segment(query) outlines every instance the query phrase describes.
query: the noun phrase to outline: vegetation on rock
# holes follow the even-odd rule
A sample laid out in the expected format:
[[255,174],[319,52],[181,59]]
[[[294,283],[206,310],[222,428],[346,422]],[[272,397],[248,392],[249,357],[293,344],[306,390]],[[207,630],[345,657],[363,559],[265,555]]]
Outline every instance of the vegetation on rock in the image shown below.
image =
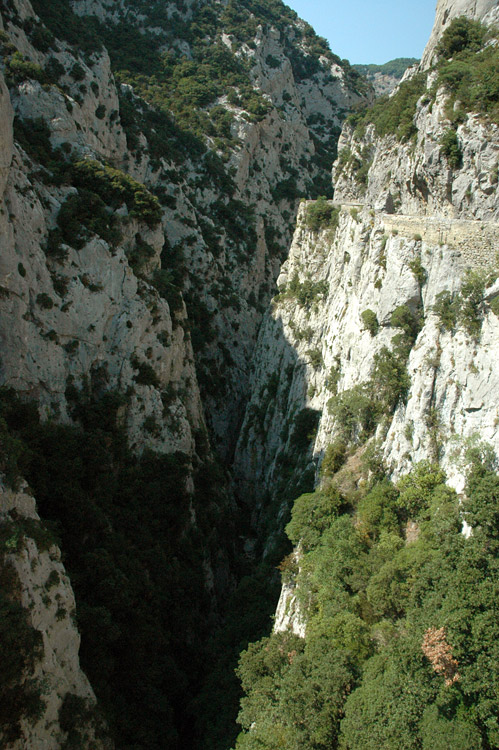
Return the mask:
[[373,124],[378,135],[382,136],[393,134],[401,141],[406,141],[417,134],[414,118],[417,103],[426,89],[426,75],[421,73],[403,82],[394,96],[390,97],[380,97],[374,104],[371,109],[351,115],[349,120],[355,128],[356,137],[362,137],[368,124]]
[[[401,143],[416,138],[418,133],[415,118],[418,102],[422,102],[431,106],[437,92],[442,86],[447,93],[446,114],[452,125],[441,138],[441,152],[452,169],[459,169],[462,165],[462,153],[456,130],[457,126],[464,121],[467,113],[477,113],[495,123],[499,123],[499,49],[497,31],[463,16],[454,19],[445,30],[437,47],[437,61],[434,67],[437,83],[428,89],[428,73],[420,72],[400,84],[394,95],[378,98],[371,107],[352,114],[348,119],[354,130],[354,139],[361,141],[369,125],[373,125],[378,136],[394,135]],[[337,168],[338,174],[346,168],[355,178],[361,187],[366,185],[368,172],[371,164],[371,148],[367,146],[354,155],[348,147],[340,153]]]
[[[209,553],[202,540],[212,535],[224,502],[218,468],[207,459],[201,463],[194,496],[188,494],[185,481],[190,470],[188,457],[182,454],[162,455],[147,450],[139,457],[130,452],[123,429],[117,426],[116,411],[125,404],[122,394],[107,392],[99,398],[71,387],[68,391],[77,423],[73,426],[40,422],[35,404],[22,404],[11,391],[1,391],[0,410],[10,443],[3,441],[1,460],[8,466],[13,482],[17,474],[27,478],[35,494],[41,516],[56,525],[76,596],[78,625],[82,634],[81,663],[92,683],[118,743],[156,748],[174,747],[179,739],[177,733],[191,710],[185,704],[186,690],[194,693],[208,655],[199,651],[198,642],[201,624],[205,638],[216,621],[203,576],[203,561]],[[20,641],[33,636],[24,626],[20,607],[5,603],[4,614],[17,622],[9,637],[18,639],[22,649],[8,657],[14,666],[34,652]],[[196,506],[197,526],[189,524],[191,503]],[[13,678],[4,669],[7,691]],[[147,716],[142,716],[144,705],[148,706]]]
[[[462,506],[439,466],[424,462],[394,485],[385,474],[373,436],[407,399],[411,383],[406,365],[422,326],[422,312],[412,300],[395,308],[379,334],[391,342],[375,353],[365,381],[343,391],[339,356],[326,381],[334,435],[323,457],[321,485],[313,491],[317,465],[311,454],[322,412],[305,404],[316,396],[316,377],[329,353],[310,327],[289,326],[298,341],[310,342],[299,365],[315,378],[275,433],[283,447],[271,465],[272,489],[258,485],[254,507],[246,508],[247,497],[231,498],[226,473],[211,455],[205,431],[192,429],[193,455],[132,450],[124,426],[130,399],[151,388],[164,417],[176,396],[173,384],[163,391],[152,348],[131,356],[132,381],[125,393],[69,377],[65,395],[70,410],[65,423],[40,419],[37,404],[22,402],[11,390],[0,390],[0,470],[11,487],[25,476],[36,496],[41,515],[56,530],[76,594],[78,626],[82,634],[81,659],[107,717],[117,747],[154,750],[183,747],[225,750],[234,738],[236,750],[379,750],[489,749],[499,746],[496,601],[499,483],[495,464],[472,457]],[[23,56],[1,31],[0,42],[8,85],[19,92],[27,82],[60,98],[69,113],[88,90],[98,100],[99,86],[86,78],[105,46],[120,85],[120,112],[92,99],[93,136],[109,121],[124,127],[129,151],[113,165],[82,156],[81,142],[53,147],[50,120],[15,117],[15,137],[30,180],[19,191],[32,190],[50,229],[43,245],[55,295],[30,290],[26,324],[43,327],[39,317],[54,318],[70,281],[53,270],[97,235],[114,253],[129,217],[145,224],[124,249],[142,295],[167,299],[176,336],[191,333],[183,364],[190,364],[190,342],[196,355],[197,377],[213,413],[230,396],[227,377],[248,378],[251,347],[240,356],[243,321],[255,336],[272,284],[251,285],[255,268],[265,280],[273,278],[286,244],[286,229],[303,187],[311,197],[330,187],[329,171],[339,130],[316,111],[307,120],[314,184],[301,178],[307,156],[292,162],[290,141],[272,153],[279,165],[252,204],[234,164],[247,128],[296,120],[297,102],[284,90],[277,108],[255,81],[260,74],[254,60],[264,34],[273,27],[278,49],[257,62],[267,72],[289,67],[298,91],[332,82],[331,64],[339,65],[351,90],[366,91],[362,78],[280,0],[230,0],[222,3],[127,0],[108,9],[109,19],[76,16],[67,0],[32,0],[39,19],[27,19],[21,27],[38,52],[50,55],[43,67]],[[447,92],[450,125],[440,141],[442,161],[459,170],[463,154],[457,128],[468,111],[498,121],[497,43],[480,25],[457,18],[442,36],[434,78]],[[27,526],[14,518],[0,523],[0,654],[2,661],[0,733],[4,744],[17,740],[22,718],[35,720],[42,708],[41,686],[26,678],[39,654],[39,635],[28,625],[6,556],[21,547]],[[396,95],[352,116],[355,138],[362,139],[371,124],[378,136],[415,141],[417,106],[432,105],[426,74],[419,73],[401,85]],[[440,292],[433,308],[443,332],[460,327],[478,342],[485,312],[498,310],[497,300],[484,301],[489,272],[468,271],[458,294]],[[306,640],[287,633],[268,635],[279,561],[293,544],[298,549],[280,565],[308,622]],[[293,366],[285,363],[267,376],[249,410],[241,444],[251,431],[263,442],[274,414],[273,405],[293,383]],[[300,269],[276,298],[308,318],[330,294],[329,284]],[[323,195],[303,209],[303,227],[332,241],[339,224],[339,209]],[[68,748],[80,746],[87,705],[70,692],[58,715]],[[337,163],[365,190],[375,146],[342,150]],[[162,221],[166,235],[160,268],[151,269],[154,250],[143,237]],[[232,739],[230,723],[240,697],[231,672],[242,650],[238,673],[244,692],[239,718],[242,732]],[[166,429],[160,416],[143,414],[141,429],[148,439]],[[374,310],[355,311],[373,339],[381,329]],[[427,280],[418,245],[409,266],[421,289]],[[15,282],[24,285],[37,270],[15,258]],[[77,352],[81,342],[72,332],[59,350],[65,355]],[[29,531],[42,544],[53,538],[51,531],[35,524]],[[359,209],[351,208],[357,242],[365,229]],[[65,69],[56,56],[70,54],[59,39],[74,46],[75,56]],[[78,277],[91,292],[103,290],[83,274]],[[156,336],[167,347],[173,338],[166,327]],[[387,268],[384,236],[377,272]],[[435,408],[427,414],[429,433],[438,422]],[[248,180],[263,168],[248,159]],[[12,3],[5,2],[5,19],[16,19]],[[43,340],[58,341],[58,331],[41,332]],[[462,534],[463,518],[474,529],[469,539]]]
[[[492,747],[499,741],[496,664],[498,627],[492,613],[494,596],[490,582],[497,573],[497,515],[489,512],[498,491],[499,476],[477,461],[469,473],[465,514],[474,531],[467,540],[463,535],[457,495],[444,484],[445,476],[439,468],[424,462],[396,486],[385,480],[367,484],[360,494],[343,496],[333,484],[296,500],[287,530],[294,544],[301,542],[302,556],[297,580],[300,599],[307,612],[307,639],[280,632],[251,646],[241,657],[239,673],[245,693],[239,717],[242,729],[236,748],[320,748],[343,747],[352,749],[388,747],[413,750],[455,743],[464,750]],[[451,658],[455,666],[452,679],[438,665]],[[410,542],[406,534],[411,523],[419,532]],[[445,641],[429,637],[445,628]]]
[[317,231],[323,229],[336,229],[339,222],[339,208],[331,204],[324,196],[320,196],[316,201],[307,205],[304,214],[304,221],[307,228],[313,231]]

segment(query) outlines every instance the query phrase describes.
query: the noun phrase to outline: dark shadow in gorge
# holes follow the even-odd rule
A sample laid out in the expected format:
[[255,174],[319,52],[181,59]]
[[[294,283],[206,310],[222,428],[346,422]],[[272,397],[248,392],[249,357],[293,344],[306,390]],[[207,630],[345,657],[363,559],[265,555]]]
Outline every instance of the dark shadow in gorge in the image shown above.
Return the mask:
[[[277,567],[290,548],[283,532],[294,498],[312,488],[315,469],[309,450],[317,415],[306,409],[306,367],[284,335],[281,319],[265,318],[255,358],[255,383],[234,466],[233,494],[225,471],[199,441],[193,468],[187,455],[132,454],[116,417],[124,396],[115,392],[75,393],[74,425],[41,422],[36,404],[23,404],[11,390],[0,392],[0,414],[19,445],[18,469],[32,487],[42,519],[56,525],[66,567],[76,594],[78,625],[82,635],[81,661],[114,734],[117,748],[227,750],[234,744],[240,692],[234,672],[241,651],[270,631],[280,586]],[[193,471],[194,496],[186,491],[186,478]],[[212,594],[207,590],[207,565],[213,581]],[[264,357],[270,335],[272,343],[271,357]]]
[[262,324],[253,362],[252,387],[235,454],[232,472],[236,502],[237,555],[235,576],[236,584],[224,604],[223,621],[209,640],[207,678],[191,707],[197,720],[196,738],[190,737],[191,746],[199,750],[228,750],[233,747],[238,730],[235,724],[241,694],[238,681],[234,673],[241,652],[249,643],[269,634],[280,590],[279,564],[291,550],[291,545],[284,532],[294,500],[300,495],[313,489],[316,467],[311,451],[321,412],[307,408],[307,363],[300,359],[295,348],[286,338],[281,317],[274,318],[269,310]]

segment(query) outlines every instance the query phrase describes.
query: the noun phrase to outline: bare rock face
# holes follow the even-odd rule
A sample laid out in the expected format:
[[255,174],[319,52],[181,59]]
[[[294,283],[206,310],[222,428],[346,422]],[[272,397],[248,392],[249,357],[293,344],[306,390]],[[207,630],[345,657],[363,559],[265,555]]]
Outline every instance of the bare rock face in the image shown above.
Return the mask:
[[35,119],[41,118],[48,123],[52,134],[51,139],[55,147],[68,142],[79,148],[81,152],[117,162],[121,161],[126,151],[126,138],[118,117],[119,106],[117,89],[110,68],[110,61],[106,50],[96,56],[91,66],[82,61],[77,61],[85,78],[86,93],[82,98],[79,87],[69,73],[75,62],[74,55],[68,50],[61,50],[54,57],[64,68],[68,72],[60,77],[60,82],[69,93],[63,93],[59,87],[43,87],[40,83],[30,80],[19,86],[13,97],[17,115],[23,118]]
[[418,104],[415,119],[417,127],[417,147],[413,148],[412,143],[402,143],[393,136],[377,137],[373,126],[369,125],[362,139],[355,138],[352,127],[345,125],[339,143],[339,155],[349,153],[371,161],[367,187],[358,183],[353,171],[339,160],[334,168],[335,198],[339,203],[358,202],[369,204],[382,211],[421,216],[433,216],[497,221],[499,217],[496,184],[496,167],[499,157],[499,127],[470,112],[456,130],[462,153],[462,168],[452,170],[442,152],[441,139],[450,127],[445,112],[445,94],[440,90],[434,102],[426,101],[424,95]]
[[427,69],[432,63],[436,46],[446,28],[454,18],[461,16],[465,16],[473,20],[489,23],[497,22],[499,7],[497,0],[438,0],[435,21],[430,38],[424,51],[422,58],[421,65],[423,69]]
[[[13,110],[24,124],[27,137],[36,122],[44,122],[51,149],[64,148],[79,159],[108,160],[119,165],[127,152],[125,135],[118,116],[118,94],[106,51],[93,55],[91,62],[80,59],[62,43],[54,54],[64,73],[60,80],[63,87],[43,85],[31,78],[12,88],[10,94],[1,78],[2,133],[0,175],[3,198],[0,226],[4,240],[0,264],[2,361],[0,367],[3,384],[38,402],[43,414],[69,421],[68,386],[80,390],[87,382],[95,393],[112,390],[130,393],[121,419],[127,425],[130,443],[139,452],[148,447],[167,452],[179,450],[191,456],[194,450],[193,432],[204,424],[194,368],[192,348],[184,333],[185,309],[178,309],[175,316],[149,281],[160,264],[159,257],[164,244],[164,226],[158,222],[154,227],[131,215],[124,203],[117,212],[121,239],[115,247],[94,234],[77,250],[63,243],[56,258],[46,249],[62,205],[77,194],[73,187],[54,185],[18,142],[14,147],[12,128]],[[43,63],[43,55],[31,45],[23,31],[10,24],[12,38],[28,58]],[[140,245],[148,254],[140,262],[140,279],[128,261]],[[33,17],[31,6],[27,2],[17,8],[20,16]],[[78,65],[77,78],[86,80],[83,88],[69,72]],[[160,394],[169,388],[168,406],[164,406]],[[144,424],[154,425],[154,429],[145,429]],[[141,376],[146,367],[149,377]]]
[[80,668],[78,657],[80,638],[75,622],[75,601],[70,582],[61,559],[60,551],[41,524],[36,509],[35,501],[26,485],[17,491],[8,488],[2,483],[0,487],[0,526],[7,537],[0,563],[3,572],[8,571],[12,589],[6,594],[19,603],[25,615],[26,626],[34,634],[35,652],[28,656],[25,671],[17,676],[18,691],[29,691],[36,695],[40,706],[35,719],[26,714],[20,717],[16,732],[18,738],[7,743],[8,750],[21,750],[25,748],[42,748],[46,750],[58,750],[70,736],[74,740],[76,732],[86,748],[92,746],[98,750],[109,750],[111,744],[102,737],[102,723],[96,711],[96,699],[87,678]]
[[386,74],[377,71],[370,79],[375,90],[376,96],[381,96],[389,94],[396,88],[400,80],[394,76]]
[[0,72],[0,199],[3,195],[7,180],[12,159],[13,149],[13,132],[12,128],[13,114],[9,93],[5,83],[4,76]]
[[[0,77],[0,384],[37,403],[41,418],[76,425],[80,400],[116,393],[123,402],[116,415],[134,453],[183,454],[187,468],[185,482],[192,528],[196,527],[194,475],[213,456],[206,437],[205,410],[221,454],[230,462],[249,390],[249,372],[261,320],[291,234],[298,196],[316,190],[313,182],[329,173],[321,161],[336,140],[347,109],[364,98],[355,74],[329,53],[311,53],[305,23],[293,18],[283,33],[270,24],[257,25],[253,38],[241,43],[236,33],[219,37],[250,73],[246,86],[264,112],[251,113],[236,91],[219,96],[214,105],[230,128],[229,144],[206,133],[207,156],[200,139],[197,150],[174,122],[153,112],[130,84],[116,85],[108,52],[98,45],[84,51],[48,34],[28,0],[15,0],[2,10],[1,26],[6,36],[5,76]],[[16,573],[21,600],[31,627],[41,634],[43,649],[30,666],[31,677],[45,686],[40,717],[24,716],[21,737],[15,746],[51,749],[75,742],[67,725],[68,710],[77,705],[85,717],[96,701],[78,665],[79,636],[73,622],[74,600],[57,548],[41,549],[36,538],[23,532],[23,542],[8,555]],[[192,60],[189,41],[171,38],[168,19],[178,20],[179,3],[166,3],[167,28],[156,28],[133,3],[80,0],[70,4],[75,13],[111,25],[132,18],[133,33],[165,37],[173,50]],[[34,504],[27,491],[16,493],[2,494],[4,522],[26,517],[38,525]],[[207,555],[201,564],[208,598],[225,574],[223,553],[216,549],[217,563],[210,568]],[[104,748],[95,738],[95,726],[80,717],[77,730],[85,747]],[[77,183],[75,169],[93,164],[92,180]],[[133,193],[132,200],[110,195],[117,181]],[[190,1],[181,4],[182,21],[191,18],[198,4]],[[143,198],[157,209],[152,221],[139,208]],[[38,41],[33,29],[42,29],[51,44]],[[104,174],[107,187],[95,187]],[[206,397],[202,406],[198,378]]]
[[306,626],[306,618],[300,610],[300,606],[295,593],[295,587],[291,584],[283,584],[280,597],[276,611],[274,627],[274,632],[285,632],[290,631],[301,638],[305,638]]
[[[68,419],[67,385],[81,388],[84,380],[90,378],[96,388],[131,389],[133,393],[126,414],[131,441],[139,450],[145,446],[190,452],[193,446],[189,424],[200,426],[202,420],[199,396],[196,391],[181,405],[178,399],[172,398],[172,408],[180,411],[182,425],[175,439],[161,417],[163,409],[160,392],[168,386],[180,388],[194,379],[192,352],[178,320],[173,323],[168,305],[146,281],[137,279],[128,264],[127,249],[133,246],[138,231],[149,246],[160,250],[163,238],[131,219],[124,228],[122,244],[113,250],[102,240],[93,238],[77,251],[67,246],[65,263],[48,260],[39,240],[48,234],[52,211],[59,209],[68,193],[32,184],[24,171],[26,156],[17,150],[5,195],[6,209],[1,217],[6,241],[0,264],[3,314],[0,335],[2,342],[2,375],[4,384],[38,401],[48,414],[55,413],[64,420]],[[155,435],[144,431],[142,425],[149,416],[165,426]],[[138,382],[137,370],[146,365],[151,369],[150,383]],[[15,327],[8,323],[13,319],[20,322]],[[44,206],[50,206],[48,217]]]
[[[285,456],[293,454],[293,428],[285,435],[282,428],[306,408],[320,416],[317,437],[308,461],[319,461],[339,429],[327,406],[332,397],[368,381],[376,354],[393,346],[392,340],[401,330],[391,323],[393,312],[402,306],[419,311],[425,321],[409,358],[408,369],[411,383],[406,403],[400,405],[390,426],[380,427],[376,436],[388,467],[395,477],[409,470],[413,463],[438,456],[460,492],[465,480],[456,458],[467,440],[478,434],[499,452],[499,433],[496,426],[498,377],[494,362],[499,353],[495,340],[499,332],[499,320],[486,303],[483,309],[484,318],[479,342],[459,328],[454,334],[441,331],[433,307],[440,292],[457,293],[466,267],[487,268],[494,264],[499,224],[490,224],[495,241],[482,245],[487,256],[463,256],[454,238],[440,244],[432,224],[427,236],[423,222],[416,227],[403,221],[404,217],[380,214],[372,209],[341,209],[338,230],[309,231],[304,222],[307,205],[303,205],[289,258],[279,280],[281,292],[261,331],[254,388],[255,397],[248,411],[237,456],[240,462],[239,471],[248,488],[256,483],[261,492],[275,486]],[[316,291],[314,301],[300,301],[292,291],[297,282]],[[368,309],[374,313],[379,326],[375,337],[367,330],[361,314]],[[413,269],[415,258],[425,270],[425,282],[422,289]],[[264,395],[278,372],[274,398],[266,400]],[[430,428],[431,414],[438,413],[438,437]],[[472,238],[475,224],[461,224],[461,231]],[[256,394],[263,394],[267,409],[262,414]]]

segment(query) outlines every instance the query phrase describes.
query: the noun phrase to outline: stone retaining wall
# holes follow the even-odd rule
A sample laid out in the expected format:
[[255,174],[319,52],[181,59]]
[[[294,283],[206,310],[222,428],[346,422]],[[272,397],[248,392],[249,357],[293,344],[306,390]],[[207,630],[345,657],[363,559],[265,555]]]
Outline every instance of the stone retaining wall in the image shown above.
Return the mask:
[[382,214],[382,220],[387,233],[395,232],[406,237],[413,238],[419,235],[424,242],[431,245],[445,245],[460,251],[464,266],[477,267],[486,267],[496,263],[496,259],[499,252],[499,224],[491,222],[461,220],[386,214]]
[[[394,232],[404,237],[411,239],[419,236],[427,245],[445,246],[460,252],[463,267],[482,268],[497,264],[499,251],[499,224],[494,222],[466,220],[428,216],[415,216],[396,214],[381,214],[381,219],[387,234]],[[354,208],[361,208],[366,204],[362,203],[329,201],[330,204],[345,211],[350,211]],[[307,206],[315,201],[303,201]]]

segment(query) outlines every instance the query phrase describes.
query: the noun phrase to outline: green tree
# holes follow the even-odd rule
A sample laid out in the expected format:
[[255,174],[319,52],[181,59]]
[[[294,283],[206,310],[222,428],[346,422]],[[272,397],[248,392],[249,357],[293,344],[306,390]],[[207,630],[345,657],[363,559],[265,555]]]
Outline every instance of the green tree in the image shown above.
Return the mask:
[[365,329],[368,330],[372,337],[376,335],[379,329],[379,325],[377,317],[375,313],[370,309],[365,309],[361,314],[361,318]]

